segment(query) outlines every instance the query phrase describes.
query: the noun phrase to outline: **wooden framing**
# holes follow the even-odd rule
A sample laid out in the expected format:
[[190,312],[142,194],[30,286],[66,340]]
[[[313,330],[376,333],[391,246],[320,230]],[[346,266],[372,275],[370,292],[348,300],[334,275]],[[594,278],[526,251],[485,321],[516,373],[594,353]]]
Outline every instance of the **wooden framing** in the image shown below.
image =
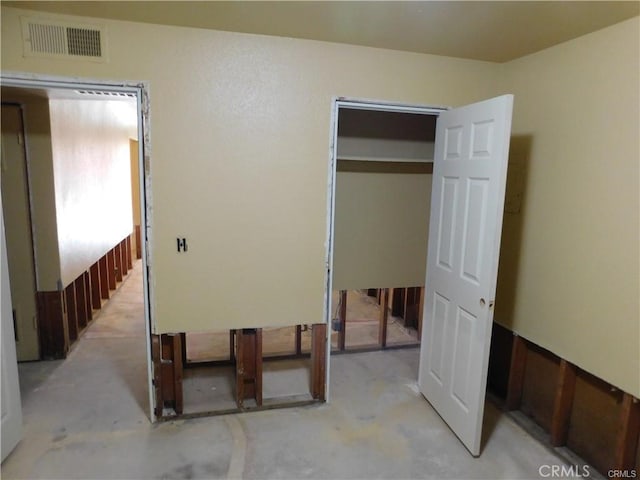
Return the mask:
[[91,302],[92,308],[97,310],[101,308],[101,288],[100,279],[99,262],[97,262],[91,266],[89,271],[90,275],[91,291]]
[[296,325],[295,328],[295,354],[299,356],[300,355],[302,354],[302,325]]
[[76,312],[77,323],[79,331],[80,330],[86,327],[88,323],[88,318],[86,306],[86,292],[84,282],[85,278],[83,273],[73,283],[75,290]]
[[164,399],[162,387],[162,366],[161,352],[160,335],[152,334],[151,337],[151,347],[153,367],[153,382],[155,394],[155,401],[154,412],[157,418],[161,418],[163,415]]
[[527,342],[521,337],[516,335],[513,342],[507,394],[506,401],[506,408],[509,410],[517,410],[521,405],[527,354]]
[[242,409],[244,406],[244,401],[248,399],[255,399],[256,406],[262,406],[262,329],[258,328],[256,329],[242,329],[236,330],[236,401],[238,408]]
[[109,299],[110,293],[110,284],[108,272],[108,261],[107,254],[99,259],[98,263],[100,290],[101,299],[105,300]]
[[391,314],[396,317],[404,318],[405,314],[405,288],[393,288],[391,296]]
[[381,348],[385,348],[387,343],[387,328],[389,309],[389,289],[387,288],[381,290],[380,297],[380,316],[378,338],[378,342]]
[[571,411],[574,397],[576,380],[576,367],[565,360],[561,358],[559,376],[557,384],[550,430],[550,439],[552,446],[556,447],[566,445]]
[[628,471],[633,470],[636,466],[636,456],[638,451],[638,447],[640,430],[640,404],[636,398],[626,392],[623,397],[619,421],[615,454],[615,468]]
[[92,291],[90,275],[90,271],[85,271],[83,275],[84,277],[85,297],[85,301],[87,317],[88,321],[93,321]]
[[326,401],[326,367],[327,345],[327,324],[312,324],[312,330],[311,353],[311,395],[314,400]]
[[551,432],[554,407],[560,370],[560,358],[548,351],[528,342],[526,365],[523,382],[523,386],[520,410],[549,432]]
[[40,347],[40,355],[41,359],[57,359],[64,358],[69,348],[69,340],[67,320],[64,310],[64,292],[54,291],[38,291],[36,295],[37,297],[38,324]]
[[127,248],[126,238],[120,242],[121,264],[122,276],[123,278],[127,275],[129,267],[128,255]]
[[135,225],[136,250],[136,259],[141,259],[142,257],[142,247],[141,240],[142,242],[141,233],[141,229],[140,225]]
[[580,369],[569,361],[558,357],[551,352],[531,343],[502,327],[504,331],[497,336],[498,346],[492,345],[494,371],[506,364],[510,365],[508,386],[502,377],[495,382],[499,387],[506,385],[506,406],[508,410],[519,409],[550,434],[547,441],[551,447],[565,446],[577,454],[596,470],[606,476],[616,471],[626,477],[640,466],[640,404],[637,399],[589,373]]
[[126,244],[126,248],[127,256],[126,255],[128,268],[130,271],[133,267],[132,251],[131,246],[131,236],[127,236],[125,240]]
[[425,293],[426,287],[420,287],[419,301],[418,316],[418,329],[417,327],[418,335],[418,339],[421,343],[422,335],[422,327],[424,312],[424,307]]
[[338,332],[338,349],[342,351],[345,350],[346,334],[346,327],[347,305],[347,290],[341,290],[339,293],[339,297],[340,299],[339,304],[340,306],[338,316],[339,314],[340,329]]
[[77,314],[76,299],[75,284],[73,282],[65,288],[65,301],[67,317],[68,333],[70,342],[75,341],[78,337],[78,329]]
[[122,254],[121,249],[121,243],[117,243],[113,249],[114,254],[115,266],[115,274],[116,282],[122,282],[123,278]]
[[154,380],[156,404],[155,409],[156,416],[162,417],[165,408],[172,408],[177,416],[183,414],[183,390],[182,386],[183,376],[182,349],[181,334],[172,334],[152,335],[152,357],[154,368]]
[[106,254],[107,264],[107,278],[108,286],[109,290],[115,290],[117,285],[116,284],[116,271],[115,256],[114,249],[112,249]]
[[183,367],[187,364],[187,349],[186,332],[182,332],[178,335],[180,335],[181,349],[181,355]]
[[419,304],[420,298],[419,287],[411,287],[405,289],[405,293],[404,298],[405,302],[404,309],[404,326],[409,327],[418,328],[418,315],[420,308]]
[[235,356],[235,330],[230,330],[229,333],[230,334],[229,341],[230,339],[229,346],[229,361],[231,362],[235,362],[236,357]]

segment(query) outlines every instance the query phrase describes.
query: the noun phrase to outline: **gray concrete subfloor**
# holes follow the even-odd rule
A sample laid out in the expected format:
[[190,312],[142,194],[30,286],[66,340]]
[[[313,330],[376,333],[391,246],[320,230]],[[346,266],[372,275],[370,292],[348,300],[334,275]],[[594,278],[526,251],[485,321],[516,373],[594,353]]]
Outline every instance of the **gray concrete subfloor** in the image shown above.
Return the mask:
[[3,479],[125,479],[168,478],[325,479],[415,478],[456,479],[539,478],[540,465],[561,465],[565,462],[525,432],[514,421],[488,402],[484,421],[485,443],[481,457],[473,458],[416,389],[419,350],[413,349],[334,356],[331,361],[331,401],[327,404],[152,424],[149,422],[144,333],[139,315],[140,273],[139,264],[64,361],[20,364],[23,394],[24,436],[20,444],[1,466]]

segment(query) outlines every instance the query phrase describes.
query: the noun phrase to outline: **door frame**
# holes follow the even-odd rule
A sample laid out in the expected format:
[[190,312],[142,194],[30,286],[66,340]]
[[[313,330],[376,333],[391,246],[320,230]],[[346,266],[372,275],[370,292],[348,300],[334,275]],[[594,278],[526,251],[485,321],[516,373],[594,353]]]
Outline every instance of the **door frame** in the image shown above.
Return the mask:
[[345,108],[383,112],[408,113],[438,116],[442,112],[450,109],[451,107],[444,106],[411,104],[368,99],[361,99],[350,97],[332,97],[332,107],[330,137],[330,155],[328,173],[327,208],[327,224],[325,260],[324,320],[327,325],[326,352],[326,382],[325,389],[327,402],[330,398],[330,368],[331,346],[331,305],[332,301],[334,236],[335,208],[335,198],[337,171],[337,145],[339,112],[341,108]]
[[150,259],[150,252],[152,248],[153,231],[151,221],[152,202],[151,195],[151,170],[150,159],[144,156],[151,151],[150,144],[149,83],[142,81],[109,81],[93,79],[75,78],[35,74],[27,74],[19,72],[0,72],[0,85],[7,86],[25,88],[80,90],[94,90],[134,94],[137,102],[137,119],[139,168],[141,173],[139,186],[140,190],[142,262],[143,270],[143,300],[144,306],[149,409],[148,413],[151,423],[155,422],[152,361],[151,354],[151,335],[156,326],[152,323],[152,308],[154,295],[153,286],[150,280],[152,273],[152,267]]
[[[33,198],[32,191],[30,154],[27,147],[28,141],[28,137],[26,125],[26,117],[24,105],[20,103],[11,101],[2,102],[2,107],[9,106],[18,108],[20,112],[21,131],[24,160],[24,169],[26,194],[27,219],[29,226],[29,240],[31,245],[30,252],[30,267],[33,277],[32,294],[37,317],[37,306],[36,301],[37,287],[37,275],[36,268],[37,260],[35,242],[35,235],[32,211]],[[36,336],[37,354],[38,360],[41,355],[41,348],[39,340],[39,325],[32,333]],[[18,345],[16,345],[16,354],[18,350]],[[17,324],[14,329],[17,330]],[[16,330],[13,335],[17,334]],[[5,231],[5,239],[6,237],[6,229]]]

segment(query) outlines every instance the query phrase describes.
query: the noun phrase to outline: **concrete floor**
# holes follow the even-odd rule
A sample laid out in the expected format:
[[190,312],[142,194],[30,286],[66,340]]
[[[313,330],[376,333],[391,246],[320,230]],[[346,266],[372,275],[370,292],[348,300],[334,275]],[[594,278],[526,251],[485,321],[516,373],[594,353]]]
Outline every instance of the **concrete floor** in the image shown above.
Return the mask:
[[168,478],[327,479],[414,478],[457,479],[540,478],[539,469],[542,465],[564,465],[564,461],[524,431],[519,425],[488,402],[485,417],[485,447],[479,459],[471,456],[416,389],[419,349],[401,350],[334,356],[331,362],[331,400],[328,404],[153,424],[149,422],[144,336],[140,315],[141,284],[139,264],[64,361],[28,363],[19,365],[24,418],[24,439],[2,465],[2,479],[125,479]]

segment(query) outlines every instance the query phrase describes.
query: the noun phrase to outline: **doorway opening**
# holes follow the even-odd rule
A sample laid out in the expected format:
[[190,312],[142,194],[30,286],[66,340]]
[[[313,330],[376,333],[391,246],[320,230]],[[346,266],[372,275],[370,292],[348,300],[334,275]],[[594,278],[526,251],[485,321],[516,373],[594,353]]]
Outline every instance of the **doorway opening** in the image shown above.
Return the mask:
[[[31,296],[35,299],[36,309],[29,334],[37,349],[29,355],[18,360],[64,359],[69,353],[80,355],[79,350],[91,350],[96,357],[98,349],[80,346],[81,342],[112,342],[103,352],[121,382],[126,383],[133,400],[154,420],[151,390],[149,272],[146,252],[151,232],[147,217],[149,177],[145,159],[148,120],[146,87],[142,84],[118,84],[59,79],[38,79],[2,75],[3,116],[7,100],[20,112],[24,158],[18,160],[23,171],[27,194],[21,200],[28,215],[32,244],[29,249],[34,275]],[[60,362],[46,363],[23,366],[24,375],[41,376]],[[134,351],[135,363],[110,346],[118,344],[121,351]],[[18,330],[25,334],[24,319],[17,319]],[[9,159],[3,148],[3,163]],[[10,274],[13,289],[15,276]]]
[[[419,273],[426,283],[424,312],[417,388],[475,457],[480,454],[487,372],[496,289],[513,101],[513,95],[505,95],[450,110],[434,112],[428,109],[336,100],[334,108],[334,123],[329,200],[328,230],[327,311],[331,311],[330,295],[333,289],[363,288],[347,282],[371,282],[367,288],[389,284],[397,266],[393,261],[382,262],[384,249],[371,250],[355,270],[350,264],[367,246],[386,235],[385,224],[377,226],[373,234],[348,236],[360,242],[357,248],[341,258],[341,250],[346,243],[340,236],[361,220],[367,205],[360,203],[348,222],[340,222],[340,198],[368,198],[358,190],[363,183],[342,193],[338,166],[345,144],[340,142],[340,111],[355,110],[403,111],[431,115],[437,126],[431,147],[433,158],[431,203],[428,210],[412,216],[413,220],[427,217],[429,234],[414,245],[418,249],[400,271],[405,275],[418,265],[427,267]],[[386,196],[385,202],[366,217],[373,218],[382,212],[386,221],[400,219],[405,211],[383,209],[411,190],[405,186],[396,193]],[[407,236],[393,252],[395,261],[411,250],[411,239],[420,238],[418,232]],[[396,155],[389,158],[383,145],[374,143],[375,147],[367,151],[367,158],[383,151],[382,161],[397,162]],[[384,346],[387,326],[380,322],[380,345]],[[384,266],[379,277],[372,275],[376,262]],[[429,262],[419,263],[415,259],[427,250]],[[379,182],[374,191],[385,190],[390,182]],[[383,305],[387,306],[389,290],[385,290]],[[379,284],[361,277],[363,271]],[[365,158],[364,165],[378,163]],[[344,265],[350,265],[344,272],[339,269]],[[361,162],[362,156],[356,155],[356,160]]]
[[396,105],[357,101],[337,100],[334,107],[333,154],[330,176],[329,260],[330,269],[327,291],[327,320],[332,330],[327,347],[333,353],[367,351],[394,348],[418,348],[420,343],[428,237],[436,119],[445,108]]

